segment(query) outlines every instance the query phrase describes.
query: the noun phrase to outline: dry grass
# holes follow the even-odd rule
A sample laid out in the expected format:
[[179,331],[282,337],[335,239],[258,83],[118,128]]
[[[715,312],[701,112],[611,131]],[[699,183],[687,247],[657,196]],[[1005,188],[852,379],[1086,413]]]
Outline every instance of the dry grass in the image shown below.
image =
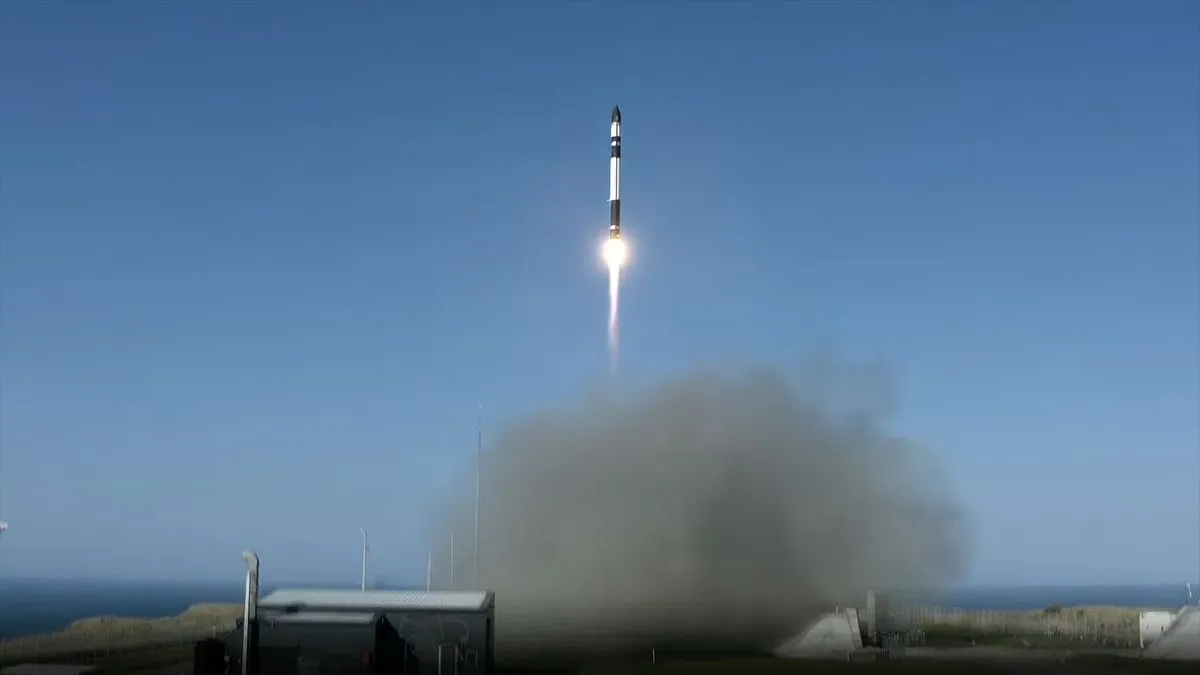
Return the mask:
[[199,639],[223,633],[231,629],[241,610],[240,605],[215,604],[201,604],[193,606],[178,616],[151,619],[110,616],[82,619],[55,633],[15,638],[0,642],[0,662],[41,661],[49,659],[94,662],[119,653],[160,645],[165,647],[175,645],[186,646]]
[[231,622],[241,615],[243,606],[236,604],[226,604],[206,603],[191,606],[184,612],[173,617],[155,618],[151,619],[110,616],[87,618],[75,621],[60,633],[71,634],[92,634],[111,631],[115,629],[131,632],[147,632],[179,625],[212,622]]
[[1106,606],[1081,606],[1028,611],[975,611],[930,607],[917,607],[902,613],[902,617],[923,630],[931,637],[957,635],[969,638],[1009,637],[1050,639],[1112,647],[1136,647],[1139,640],[1139,615],[1142,609]]
[[1176,662],[1154,662],[1118,657],[1079,656],[1047,660],[981,658],[931,659],[899,659],[883,662],[851,663],[844,661],[787,660],[767,657],[686,661],[667,661],[656,664],[642,663],[580,670],[526,669],[499,668],[496,675],[576,675],[592,673],[596,675],[745,675],[752,673],[770,675],[804,675],[869,673],[907,675],[936,675],[958,673],[985,675],[1040,673],[1067,673],[1075,675],[1131,675],[1135,673],[1149,673],[1161,675],[1195,675],[1196,663]]
[[985,660],[976,661],[896,660],[887,662],[854,664],[845,662],[748,659],[713,662],[673,663],[639,667],[633,671],[639,675],[739,675],[751,673],[761,673],[771,675],[795,675],[849,673],[891,673],[911,675],[925,675],[959,673],[969,673],[973,675],[1032,673],[1053,673],[1129,675],[1133,673],[1157,673],[1163,675],[1195,673],[1195,663],[1148,662],[1106,658],[1075,658],[1056,662],[1033,664],[1019,660],[1011,661]]
[[97,662],[97,667],[90,675],[114,675],[130,673],[162,673],[166,674],[191,673],[193,650],[192,645],[161,648],[144,649],[129,653],[115,655]]

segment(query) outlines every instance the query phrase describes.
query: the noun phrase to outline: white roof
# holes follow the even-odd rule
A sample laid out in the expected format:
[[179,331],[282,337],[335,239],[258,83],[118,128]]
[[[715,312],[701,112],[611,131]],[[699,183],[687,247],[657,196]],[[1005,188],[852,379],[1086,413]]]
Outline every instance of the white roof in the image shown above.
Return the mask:
[[306,589],[279,589],[260,599],[259,606],[265,608],[301,607],[314,610],[369,609],[384,611],[427,610],[432,611],[476,611],[484,609],[491,603],[491,593],[484,591],[409,591]]

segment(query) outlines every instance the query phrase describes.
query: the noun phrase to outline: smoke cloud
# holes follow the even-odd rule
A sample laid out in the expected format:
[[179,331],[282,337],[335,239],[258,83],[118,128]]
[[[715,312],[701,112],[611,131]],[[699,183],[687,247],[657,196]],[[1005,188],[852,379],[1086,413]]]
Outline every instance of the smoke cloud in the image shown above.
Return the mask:
[[[961,511],[941,480],[931,456],[914,443],[885,432],[879,403],[839,410],[832,402],[838,384],[864,379],[824,362],[800,385],[771,370],[734,375],[709,372],[682,377],[635,396],[595,394],[573,406],[543,412],[509,426],[490,440],[483,454],[479,581],[473,580],[473,490],[454,490],[447,516],[434,524],[437,531],[456,530],[457,587],[485,587],[497,593],[497,649],[509,657],[529,649],[577,654],[649,649],[742,651],[771,648],[835,604],[861,606],[867,590],[875,588],[933,588],[956,580],[965,567],[967,547]],[[888,401],[883,382],[859,392]],[[435,586],[446,587],[447,573],[436,576]]]

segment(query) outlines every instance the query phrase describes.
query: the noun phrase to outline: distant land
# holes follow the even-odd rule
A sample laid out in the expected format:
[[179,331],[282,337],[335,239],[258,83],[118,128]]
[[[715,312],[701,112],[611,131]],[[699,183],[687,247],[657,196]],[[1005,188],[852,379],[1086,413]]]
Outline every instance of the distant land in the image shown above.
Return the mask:
[[[206,603],[237,603],[243,599],[242,583],[149,582],[88,580],[0,579],[0,637],[14,637],[57,631],[80,619],[109,615],[137,618],[155,618],[178,615],[194,605]],[[971,587],[915,598],[918,602],[971,610],[1030,610],[1043,609],[1055,603],[1063,606],[1178,607],[1186,604],[1184,583],[1154,585]],[[357,588],[355,584],[303,583],[263,584],[264,593],[281,586]],[[393,590],[418,587],[388,585]]]

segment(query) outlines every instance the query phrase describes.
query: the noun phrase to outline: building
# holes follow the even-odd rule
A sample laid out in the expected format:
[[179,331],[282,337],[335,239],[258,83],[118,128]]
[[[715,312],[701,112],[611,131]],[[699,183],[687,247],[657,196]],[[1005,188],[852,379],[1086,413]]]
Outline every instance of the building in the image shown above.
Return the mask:
[[376,671],[447,675],[490,675],[494,670],[494,594],[483,591],[408,591],[280,589],[262,598],[257,603],[258,642],[261,649],[260,662],[266,667],[268,652],[281,656],[288,643],[301,641],[310,651],[331,653],[339,639],[345,643],[340,652],[367,653],[367,645],[395,645],[387,635],[394,631],[400,640],[399,647],[387,646],[380,662]]

